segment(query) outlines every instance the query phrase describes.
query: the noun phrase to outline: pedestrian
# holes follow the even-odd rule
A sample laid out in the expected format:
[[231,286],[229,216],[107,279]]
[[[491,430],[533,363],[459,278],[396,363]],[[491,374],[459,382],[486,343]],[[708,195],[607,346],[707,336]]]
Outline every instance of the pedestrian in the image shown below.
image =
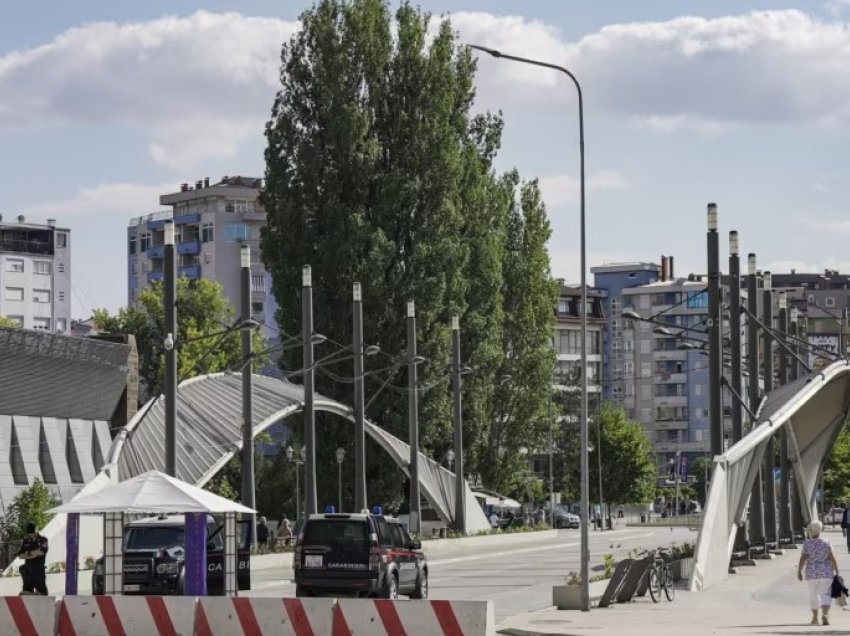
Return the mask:
[[37,532],[35,523],[29,522],[26,527],[26,534],[23,539],[17,556],[25,561],[21,569],[23,593],[32,593],[44,595],[48,595],[45,572],[45,557],[48,550],[48,539]]
[[498,515],[494,509],[489,518],[489,522],[492,528],[497,529],[500,527],[500,519]]
[[284,547],[288,547],[289,546],[293,536],[293,532],[288,518],[284,515],[278,526],[277,533],[277,541],[279,546],[282,542]]
[[257,544],[258,548],[262,546],[267,547],[269,543],[269,536],[270,534],[266,517],[261,516],[257,523],[256,530]]
[[845,504],[845,508],[843,513],[841,522],[842,534],[846,537],[848,552],[850,552],[850,507]]
[[818,606],[822,611],[822,625],[829,625],[828,615],[832,599],[831,592],[833,577],[839,574],[837,563],[830,544],[820,536],[824,525],[818,520],[814,520],[807,526],[809,538],[804,541],[798,566],[798,579],[802,581],[805,567],[805,578],[807,583],[810,606],[812,613],[811,625],[818,625]]

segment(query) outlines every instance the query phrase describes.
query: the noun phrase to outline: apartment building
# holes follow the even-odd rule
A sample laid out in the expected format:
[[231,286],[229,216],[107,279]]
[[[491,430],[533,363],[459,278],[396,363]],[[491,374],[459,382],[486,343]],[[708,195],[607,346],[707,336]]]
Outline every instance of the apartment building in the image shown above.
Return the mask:
[[145,288],[164,277],[164,225],[166,219],[173,219],[175,227],[177,274],[188,278],[214,280],[221,284],[225,295],[239,312],[241,304],[240,249],[243,244],[251,246],[252,292],[252,316],[263,324],[266,337],[273,341],[278,337],[274,316],[277,307],[272,294],[270,276],[263,266],[260,255],[260,232],[266,221],[266,215],[257,199],[262,187],[262,179],[242,176],[224,176],[219,183],[211,184],[208,177],[193,184],[182,183],[179,192],[161,195],[159,203],[172,209],[132,219],[127,233],[128,273],[128,303],[133,304]]
[[48,219],[46,224],[29,223],[22,214],[12,221],[5,221],[0,217],[0,314],[14,320],[23,328],[64,334],[69,328],[71,316],[71,286],[70,229],[57,227],[54,219]]
[[[581,287],[562,286],[559,297],[553,342],[557,355],[553,383],[556,390],[577,390],[580,381],[581,357]],[[587,323],[586,336],[587,370],[589,403],[593,404],[598,403],[602,393],[603,377],[602,373],[603,361],[602,356],[605,326],[607,322],[604,301],[607,295],[604,290],[588,288],[587,293]]]

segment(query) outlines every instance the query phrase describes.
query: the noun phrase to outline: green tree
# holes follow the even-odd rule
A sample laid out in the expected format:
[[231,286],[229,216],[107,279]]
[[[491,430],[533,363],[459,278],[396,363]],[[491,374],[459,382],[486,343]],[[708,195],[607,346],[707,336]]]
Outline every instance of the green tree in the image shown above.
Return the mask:
[[[184,276],[177,279],[177,344],[178,378],[182,380],[198,375],[220,372],[229,367],[238,368],[243,364],[240,333],[236,332],[220,336],[210,335],[221,332],[234,323],[235,309],[225,296],[219,283],[204,279],[192,281]],[[162,393],[164,377],[164,345],[165,337],[162,283],[157,282],[141,292],[136,305],[120,309],[117,315],[110,315],[106,309],[95,310],[93,316],[96,327],[102,332],[134,335],[139,355],[139,375],[146,399]],[[254,351],[259,352],[252,362],[254,370],[259,369],[267,358],[267,343],[257,329],[253,334]]]
[[33,522],[40,531],[54,516],[47,511],[60,503],[40,479],[35,478],[33,484],[16,495],[7,509],[0,528],[0,535],[6,545],[15,549],[25,535],[27,523]]
[[836,505],[850,505],[850,429],[845,425],[839,433],[827,459],[823,472],[824,500],[827,506]]
[[[640,423],[628,419],[624,409],[609,402],[602,402],[589,424],[589,431],[593,449],[589,454],[589,488],[591,501],[599,501],[598,473],[599,461],[601,455],[603,497],[606,503],[615,506],[620,504],[649,502],[653,498],[656,487],[656,468],[652,447]],[[579,459],[578,426],[573,426],[570,431],[568,446],[571,450],[568,461],[573,468],[566,473],[569,491],[579,493]],[[599,429],[599,441],[597,445],[597,425]]]
[[20,326],[18,322],[5,316],[0,315],[0,327],[7,328],[17,328]]
[[[492,166],[503,132],[500,116],[471,114],[475,63],[446,20],[430,28],[431,17],[405,2],[392,14],[383,0],[322,0],[301,16],[301,27],[282,48],[281,84],[266,131],[266,188],[262,196],[268,222],[262,233],[262,253],[279,303],[278,322],[288,334],[300,331],[301,266],[311,264],[316,330],[339,342],[351,341],[350,288],[355,279],[364,285],[364,339],[392,355],[405,351],[406,300],[416,299],[418,350],[429,362],[418,369],[425,390],[420,398],[421,443],[423,451],[441,459],[451,443],[451,403],[448,378],[451,315],[460,315],[463,332],[463,360],[475,370],[464,379],[464,412],[468,472],[498,488],[518,465],[519,438],[540,427],[541,395],[551,372],[551,353],[533,358],[551,333],[553,309],[545,241],[550,231],[535,183],[523,188],[515,211],[519,177],[514,173],[499,178]],[[402,439],[407,439],[407,394],[404,368],[400,368],[370,404],[367,415]],[[370,501],[399,502],[402,481],[375,446],[369,446]],[[496,396],[496,379],[509,368],[523,406],[494,444],[491,427],[495,417],[505,417],[507,396]],[[332,464],[335,447],[350,440],[350,425],[319,418],[322,434],[316,462]],[[323,372],[316,379],[322,393],[349,402],[351,384],[331,382]],[[319,495],[336,491],[333,471],[320,471]],[[510,246],[534,253],[513,255],[520,278],[507,280]],[[288,370],[300,367],[298,351],[293,351],[281,361]],[[386,377],[369,376],[366,393],[378,392]],[[505,359],[510,343],[522,344],[509,366]],[[522,291],[521,302],[505,302],[505,295]],[[506,311],[528,312],[509,323]],[[512,215],[517,217],[513,234],[507,228]],[[506,325],[520,330],[505,338]]]

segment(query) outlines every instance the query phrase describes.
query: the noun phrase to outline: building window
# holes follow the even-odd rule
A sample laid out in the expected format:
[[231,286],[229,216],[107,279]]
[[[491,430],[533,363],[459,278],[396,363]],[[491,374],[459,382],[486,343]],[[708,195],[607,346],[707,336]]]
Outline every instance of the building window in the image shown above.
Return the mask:
[[569,312],[569,302],[566,300],[559,300],[558,305],[558,313],[563,314],[568,314]]
[[833,297],[826,297],[825,300],[825,306],[828,307],[835,307],[835,298]]
[[130,255],[135,254],[137,249],[137,235],[133,235],[129,237],[128,251]]
[[263,314],[264,310],[264,303],[260,302],[256,302],[252,303],[252,312],[256,314]]
[[36,289],[33,292],[33,303],[50,303],[50,290]]
[[242,223],[227,223],[225,226],[225,240],[229,242],[244,241],[248,239],[248,228],[246,224]]
[[67,235],[64,233],[56,233],[56,246],[64,249],[67,245]]
[[23,301],[24,297],[24,289],[17,287],[5,287],[5,299],[11,301]]
[[59,291],[58,294],[58,300],[61,301],[65,301],[65,292],[63,291]]
[[140,241],[140,252],[145,253],[151,245],[151,235],[150,231],[145,233],[141,234]]
[[15,272],[20,273],[24,272],[24,262],[22,259],[6,258],[6,272]]
[[64,273],[65,269],[65,266],[64,262],[59,262],[57,268],[58,268],[58,272],[63,273]]
[[49,261],[37,261],[39,260],[33,262],[33,270],[35,274],[39,274],[48,275],[51,273],[51,265]]
[[137,270],[136,263],[131,263],[130,268],[130,276],[136,276],[137,272]]
[[63,333],[66,331],[67,327],[66,319],[62,318],[56,320],[56,331],[59,333]]
[[33,319],[33,328],[37,330],[50,330],[50,318],[42,318],[38,317]]
[[214,241],[214,227],[213,223],[204,223],[201,227],[201,240],[205,243]]
[[252,292],[265,293],[265,275],[252,275]]

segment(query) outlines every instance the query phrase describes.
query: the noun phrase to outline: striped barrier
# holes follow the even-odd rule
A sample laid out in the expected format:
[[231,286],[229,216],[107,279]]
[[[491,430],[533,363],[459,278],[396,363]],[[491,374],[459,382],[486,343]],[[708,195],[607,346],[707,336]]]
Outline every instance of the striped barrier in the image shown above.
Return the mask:
[[443,600],[421,601],[396,601],[380,599],[338,599],[333,618],[333,636],[364,636],[368,635],[415,636],[422,634],[452,636],[489,636],[495,633],[495,622],[492,601],[449,601]]
[[265,635],[286,636],[325,636],[330,635],[335,599],[283,598],[242,597],[220,598],[201,597],[198,602],[195,625],[195,636],[261,636]]
[[60,604],[58,636],[192,636],[194,630],[196,597],[128,596],[65,596]]
[[0,604],[0,633],[4,636],[54,636],[56,624],[56,597],[48,596],[25,595],[23,596],[5,596]]

